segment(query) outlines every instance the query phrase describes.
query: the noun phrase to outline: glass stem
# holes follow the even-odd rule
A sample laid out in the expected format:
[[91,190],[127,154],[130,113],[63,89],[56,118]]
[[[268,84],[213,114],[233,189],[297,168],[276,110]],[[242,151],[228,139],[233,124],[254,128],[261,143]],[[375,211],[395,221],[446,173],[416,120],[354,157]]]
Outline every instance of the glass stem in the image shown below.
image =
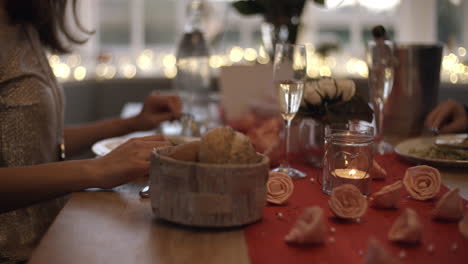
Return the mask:
[[378,140],[379,142],[383,141],[383,120],[384,118],[383,105],[384,107],[383,102],[378,102],[378,113],[379,117],[378,124]]
[[383,114],[384,116],[383,109],[383,104],[382,100],[378,99],[375,99],[374,104],[375,119],[376,131],[376,142],[381,142],[383,139]]
[[283,162],[282,167],[289,168],[290,166],[290,144],[290,135],[291,119],[287,119],[283,121],[285,121],[285,125],[286,131],[285,138],[286,142],[285,147],[285,159]]

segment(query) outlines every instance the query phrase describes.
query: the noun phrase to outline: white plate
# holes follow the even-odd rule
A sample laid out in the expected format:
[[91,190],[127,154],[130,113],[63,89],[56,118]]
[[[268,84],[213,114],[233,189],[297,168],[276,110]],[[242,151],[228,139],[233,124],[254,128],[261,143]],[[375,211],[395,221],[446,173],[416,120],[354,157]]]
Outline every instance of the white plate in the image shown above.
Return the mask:
[[445,135],[441,135],[436,138],[435,143],[437,145],[451,147],[457,148],[468,149],[468,144],[465,140],[468,138],[468,134],[449,134]]
[[419,138],[414,138],[403,141],[396,145],[395,152],[400,156],[412,162],[423,164],[427,164],[437,166],[443,166],[464,167],[468,167],[468,161],[464,160],[437,159],[429,158],[418,156],[412,153],[411,154],[411,150],[423,150],[434,145],[437,137],[417,137]]
[[[154,132],[139,132],[119,137],[110,138],[102,140],[97,142],[92,146],[92,152],[98,156],[103,156],[107,154],[128,140],[132,138],[145,136],[154,135]],[[166,139],[170,141],[174,144],[180,144],[200,139],[196,137],[188,137],[172,135],[165,135]]]

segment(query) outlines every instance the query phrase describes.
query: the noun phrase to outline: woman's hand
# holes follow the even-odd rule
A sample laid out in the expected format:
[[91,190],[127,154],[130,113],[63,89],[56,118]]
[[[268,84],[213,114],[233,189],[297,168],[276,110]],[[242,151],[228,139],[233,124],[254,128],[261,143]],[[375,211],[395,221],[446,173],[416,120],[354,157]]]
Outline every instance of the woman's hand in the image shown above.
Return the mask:
[[163,95],[156,93],[152,93],[145,99],[143,108],[139,114],[133,119],[133,129],[137,131],[138,130],[148,130],[152,129],[156,127],[162,122],[167,120],[171,120],[178,119],[180,116],[182,108],[182,104],[180,98],[174,95]]
[[463,105],[451,99],[450,99],[442,103],[437,106],[433,110],[427,117],[425,121],[426,127],[433,129],[437,129],[441,133],[450,133],[463,132],[467,130],[468,126],[468,117],[465,109]]
[[95,174],[96,175],[94,179],[96,187],[105,188],[111,188],[128,182],[140,176],[148,174],[149,170],[151,153],[155,148],[162,147],[171,146],[170,142],[164,140],[162,135],[151,136],[131,139],[118,147],[104,157],[98,158],[93,161]]

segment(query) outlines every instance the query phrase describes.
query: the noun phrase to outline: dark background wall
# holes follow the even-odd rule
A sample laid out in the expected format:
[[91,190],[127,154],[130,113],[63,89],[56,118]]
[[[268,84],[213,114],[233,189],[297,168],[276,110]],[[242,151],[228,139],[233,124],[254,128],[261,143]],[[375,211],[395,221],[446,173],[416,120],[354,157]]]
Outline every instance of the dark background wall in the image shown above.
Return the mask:
[[[171,81],[167,79],[112,79],[114,80],[96,81],[68,82],[64,84],[66,100],[65,124],[77,124],[115,116],[119,115],[123,107],[126,102],[139,102],[143,101],[146,95],[153,91],[169,91],[171,88]],[[442,83],[439,90],[439,95],[438,102],[443,101],[449,98],[453,98],[468,106],[468,84],[456,84]],[[368,96],[368,88],[366,79],[357,79],[356,82],[358,88],[358,92],[366,97]]]

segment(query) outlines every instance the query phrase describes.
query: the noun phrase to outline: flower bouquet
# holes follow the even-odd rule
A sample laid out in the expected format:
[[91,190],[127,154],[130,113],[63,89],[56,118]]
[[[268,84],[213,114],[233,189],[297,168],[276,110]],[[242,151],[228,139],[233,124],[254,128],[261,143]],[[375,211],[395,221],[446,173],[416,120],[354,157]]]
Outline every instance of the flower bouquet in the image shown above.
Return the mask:
[[320,167],[323,159],[324,147],[325,126],[337,123],[347,123],[354,120],[363,120],[371,123],[373,116],[373,112],[368,103],[363,98],[356,94],[356,88],[355,83],[351,80],[338,80],[330,78],[326,78],[318,80],[310,80],[305,83],[303,98],[297,117],[301,119],[300,132],[300,140],[303,154],[307,161],[314,166]]
[[335,123],[346,123],[353,120],[361,120],[371,122],[373,117],[373,112],[368,103],[363,98],[356,94],[356,88],[355,83],[351,80],[338,80],[330,78],[323,78],[325,79],[307,81],[304,88],[303,100],[298,113],[299,117],[310,117],[325,125]]
[[[242,15],[248,16],[253,15],[259,15],[263,16],[265,23],[260,30],[265,31],[262,37],[264,42],[263,43],[268,52],[272,54],[274,47],[277,42],[281,42],[296,43],[299,28],[301,19],[300,18],[303,12],[305,4],[308,0],[237,0],[232,3],[235,10]],[[314,3],[320,6],[324,6],[324,0],[310,0]],[[267,38],[266,35],[272,35]],[[272,43],[265,43],[268,41]]]

